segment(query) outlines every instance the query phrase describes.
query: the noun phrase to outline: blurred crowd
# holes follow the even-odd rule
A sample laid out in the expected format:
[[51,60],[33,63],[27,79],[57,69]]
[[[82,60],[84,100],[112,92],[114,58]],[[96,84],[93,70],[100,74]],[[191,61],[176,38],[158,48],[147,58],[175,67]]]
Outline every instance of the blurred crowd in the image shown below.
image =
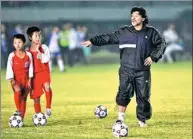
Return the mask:
[[[46,44],[49,48],[51,57],[50,65],[51,71],[53,66],[53,64],[57,64],[61,72],[65,71],[65,65],[67,65],[71,67],[75,65],[76,64],[87,64],[88,62],[88,58],[91,52],[91,48],[85,48],[81,46],[81,42],[85,41],[87,38],[87,27],[83,25],[78,25],[74,26],[70,23],[65,23],[67,24],[64,24],[60,27],[56,25],[52,26],[45,26],[41,29],[42,31],[42,43]],[[20,33],[25,35],[27,41],[26,46],[27,48],[30,44],[28,39],[27,38],[26,31],[29,26],[23,26],[19,24],[15,25],[15,27],[10,30],[8,30],[4,24],[1,24],[1,59],[1,67],[4,68],[6,67],[6,63],[8,55],[8,54],[14,50],[12,43],[12,36],[15,34]]]
[[192,38],[189,38],[192,36],[190,32],[189,34],[189,31],[185,31],[184,29],[185,32],[181,34],[181,37],[176,30],[176,26],[173,24],[169,24],[167,28],[163,31],[163,36],[167,45],[167,47],[163,56],[160,62],[165,62],[172,63],[181,59],[184,57],[187,59],[191,59],[192,53]]
[[[84,48],[80,43],[86,40],[92,35],[88,36],[88,31],[87,27],[83,24],[79,25],[80,24],[74,25],[71,23],[67,23],[59,25],[53,24],[41,26],[40,27],[42,31],[42,43],[46,44],[50,48],[51,58],[50,67],[52,71],[53,65],[58,65],[60,71],[65,71],[65,68],[67,65],[71,67],[75,65],[85,64],[89,64],[89,57],[91,53],[91,48]],[[158,27],[159,31],[163,34],[167,44],[167,48],[163,57],[159,62],[165,62],[172,63],[179,60],[184,59],[192,59],[192,33],[189,26],[186,24],[181,28],[180,33],[178,29],[175,24],[170,23],[167,28]],[[6,24],[1,24],[1,67],[4,68],[6,67],[7,58],[9,53],[13,51],[12,38],[14,34],[20,33],[24,34],[27,38],[26,31],[30,24],[24,25],[16,24],[13,26],[6,26]],[[96,33],[96,29],[99,33],[109,32],[109,31],[101,29],[101,25],[99,29],[92,27],[92,32]],[[116,47],[108,47],[110,52],[111,50]],[[117,28],[111,27],[111,32]],[[26,38],[27,42],[26,47],[29,46],[29,42]],[[92,46],[92,52],[94,52],[93,48],[97,48]],[[119,49],[115,49],[117,53]]]
[[75,65],[73,64],[87,64],[88,62],[88,57],[90,54],[90,48],[85,48],[80,44],[87,39],[87,29],[86,27],[82,25],[78,25],[74,28],[71,23],[63,24],[61,30],[58,26],[54,25],[50,33],[46,33],[49,35],[47,36],[46,37],[46,41],[45,41],[49,48],[51,56],[50,67],[52,71],[52,68],[53,60],[56,59],[58,66],[60,71],[65,71],[65,67],[64,64],[68,64],[71,67]]

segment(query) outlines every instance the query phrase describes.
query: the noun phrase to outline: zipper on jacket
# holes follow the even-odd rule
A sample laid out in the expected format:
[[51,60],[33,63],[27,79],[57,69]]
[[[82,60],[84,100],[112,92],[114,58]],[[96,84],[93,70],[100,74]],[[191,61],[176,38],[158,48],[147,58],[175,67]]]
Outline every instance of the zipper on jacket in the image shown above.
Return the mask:
[[134,33],[136,34],[136,47],[135,51],[136,49],[135,54],[134,65],[134,69],[136,69],[136,61],[137,53],[138,41],[138,32]]

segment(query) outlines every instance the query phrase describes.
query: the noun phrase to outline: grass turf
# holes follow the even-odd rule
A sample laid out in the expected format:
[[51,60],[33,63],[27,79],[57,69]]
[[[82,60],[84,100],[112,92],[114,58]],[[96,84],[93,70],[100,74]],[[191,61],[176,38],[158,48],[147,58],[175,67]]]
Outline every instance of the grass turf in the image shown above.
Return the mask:
[[[35,127],[32,122],[32,116],[34,113],[33,102],[29,97],[27,101],[27,110],[25,118],[25,127],[16,129],[8,127],[8,120],[9,118],[15,110],[13,98],[13,93],[11,88],[9,82],[5,80],[5,71],[1,71],[1,138],[4,139],[70,139],[113,139],[112,130],[111,132],[112,126],[117,117],[117,113],[114,109],[115,105],[115,98],[118,87],[119,80],[118,79],[118,72],[119,64],[99,64],[101,65],[79,66],[71,68],[67,68],[67,72],[63,73],[58,72],[58,69],[54,69],[52,73],[53,103],[52,108],[53,116],[49,118],[46,126],[42,127]],[[129,136],[126,138],[133,139],[192,139],[192,67],[191,62],[179,62],[181,63],[169,64],[154,64],[151,69],[152,73],[152,77],[151,100],[153,108],[153,116],[148,122],[148,128],[139,128],[137,124],[136,113],[136,107],[135,96],[132,100],[127,109],[125,122],[129,127]],[[104,119],[96,119],[94,115],[94,109],[99,103],[107,107],[109,112],[108,116]],[[41,99],[43,113],[45,110],[45,95],[43,95]]]

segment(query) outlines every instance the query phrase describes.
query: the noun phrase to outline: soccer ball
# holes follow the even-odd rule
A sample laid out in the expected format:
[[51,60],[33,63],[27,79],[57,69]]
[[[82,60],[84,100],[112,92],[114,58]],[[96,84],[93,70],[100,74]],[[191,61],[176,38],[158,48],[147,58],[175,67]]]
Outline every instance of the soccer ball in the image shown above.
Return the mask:
[[128,126],[122,122],[120,121],[118,122],[117,122],[113,125],[112,130],[114,136],[118,138],[123,137],[129,136],[128,135]]
[[105,118],[107,116],[108,112],[106,107],[101,105],[98,105],[95,109],[94,113],[97,118]]
[[24,123],[21,116],[17,115],[18,116],[15,116],[14,115],[10,117],[9,122],[8,122],[10,127],[15,127],[13,128],[18,127],[22,127]]
[[32,119],[33,122],[35,126],[42,126],[46,125],[47,121],[46,116],[42,113],[38,113],[34,114],[34,115]]

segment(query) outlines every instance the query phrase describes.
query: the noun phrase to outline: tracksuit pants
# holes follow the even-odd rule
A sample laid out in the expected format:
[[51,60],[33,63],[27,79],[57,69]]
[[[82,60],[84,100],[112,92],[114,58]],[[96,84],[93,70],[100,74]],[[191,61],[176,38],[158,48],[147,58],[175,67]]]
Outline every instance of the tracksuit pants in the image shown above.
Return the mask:
[[140,121],[144,121],[150,119],[152,114],[152,108],[150,102],[150,98],[151,92],[150,94],[151,84],[151,75],[150,70],[146,70],[140,71],[136,70],[121,66],[119,70],[119,89],[116,98],[116,103],[120,106],[127,106],[131,100],[131,97],[133,97],[135,91],[137,105],[136,109],[136,113],[137,117]]

